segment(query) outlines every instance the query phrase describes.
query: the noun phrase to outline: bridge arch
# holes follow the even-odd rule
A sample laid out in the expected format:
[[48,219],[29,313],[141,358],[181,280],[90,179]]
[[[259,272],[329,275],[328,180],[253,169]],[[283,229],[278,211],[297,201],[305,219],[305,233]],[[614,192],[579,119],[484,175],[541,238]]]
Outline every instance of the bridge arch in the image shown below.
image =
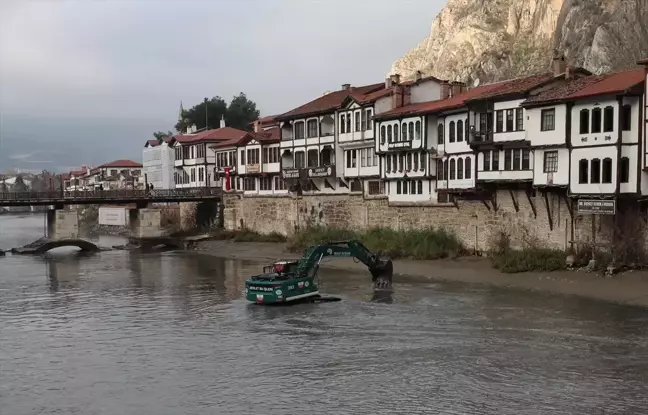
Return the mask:
[[96,252],[100,250],[96,244],[83,240],[79,239],[66,239],[60,240],[48,241],[37,247],[34,251],[34,253],[39,254],[43,254],[53,249],[61,247],[78,247],[83,252]]

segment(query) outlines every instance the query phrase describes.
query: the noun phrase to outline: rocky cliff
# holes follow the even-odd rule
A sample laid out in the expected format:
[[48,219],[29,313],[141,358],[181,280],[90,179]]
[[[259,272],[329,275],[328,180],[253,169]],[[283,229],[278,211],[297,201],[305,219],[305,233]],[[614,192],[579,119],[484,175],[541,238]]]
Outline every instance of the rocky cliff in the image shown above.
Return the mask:
[[450,0],[433,21],[429,36],[394,64],[390,73],[397,73],[410,78],[418,69],[426,75],[434,75],[441,78],[471,82],[478,78],[482,81],[498,80],[537,72],[549,67],[552,56],[557,52],[565,54],[571,64],[581,66],[595,73],[629,66],[642,56],[648,56],[648,0]]

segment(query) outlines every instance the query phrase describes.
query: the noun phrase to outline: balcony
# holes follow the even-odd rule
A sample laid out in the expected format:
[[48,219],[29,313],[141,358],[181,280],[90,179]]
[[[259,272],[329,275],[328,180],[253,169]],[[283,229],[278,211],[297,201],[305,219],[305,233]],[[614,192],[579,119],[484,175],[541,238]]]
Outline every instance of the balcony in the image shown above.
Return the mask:
[[470,147],[474,149],[478,149],[485,145],[489,145],[493,143],[493,131],[491,130],[480,131],[473,128],[471,128],[469,136],[469,141]]
[[290,179],[296,180],[302,179],[325,178],[335,177],[336,173],[335,167],[334,163],[329,165],[315,167],[295,168],[283,168],[281,171],[281,175],[283,179],[291,180]]

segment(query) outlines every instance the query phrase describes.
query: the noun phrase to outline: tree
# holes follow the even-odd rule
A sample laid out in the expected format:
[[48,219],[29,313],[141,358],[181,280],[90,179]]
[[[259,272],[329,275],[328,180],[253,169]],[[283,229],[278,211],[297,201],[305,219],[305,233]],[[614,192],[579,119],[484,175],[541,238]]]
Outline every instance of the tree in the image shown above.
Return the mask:
[[226,122],[228,126],[242,130],[252,130],[250,123],[258,119],[260,112],[256,107],[256,103],[248,99],[242,91],[238,96],[234,96],[227,109]]
[[248,99],[242,91],[239,95],[233,97],[229,105],[219,96],[208,99],[197,105],[187,110],[183,111],[182,119],[175,125],[176,130],[180,132],[184,132],[194,124],[198,130],[208,127],[208,129],[219,128],[221,120],[224,117],[226,125],[230,127],[248,131],[252,129],[250,123],[256,120],[260,114],[256,107],[256,103]]
[[24,181],[22,175],[17,175],[16,178],[13,191],[16,192],[24,192],[28,191],[28,188]]
[[217,96],[207,100],[207,99],[199,104],[187,110],[183,111],[183,119],[178,121],[175,127],[178,132],[186,132],[188,128],[195,124],[198,130],[206,127],[210,129],[219,127],[221,118],[227,113],[227,104],[221,97]]
[[153,132],[153,136],[160,142],[165,138],[167,137],[171,137],[174,135],[173,132],[169,131],[167,133],[161,132],[163,131]]

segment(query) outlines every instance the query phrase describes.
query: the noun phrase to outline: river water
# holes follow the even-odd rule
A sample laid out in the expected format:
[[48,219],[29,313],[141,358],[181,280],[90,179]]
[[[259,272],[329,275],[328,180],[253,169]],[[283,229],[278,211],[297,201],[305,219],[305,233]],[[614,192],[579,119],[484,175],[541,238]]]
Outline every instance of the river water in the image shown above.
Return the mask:
[[[262,265],[182,253],[140,254],[115,250],[84,257],[65,249],[42,258],[11,256],[0,258],[0,415],[64,414],[100,415],[282,414],[646,414],[648,406],[648,311],[579,299],[428,282],[400,277],[391,298],[373,299],[368,276],[323,272],[323,291],[343,296],[343,302],[275,308],[250,305],[240,295],[245,277],[260,270]],[[7,249],[37,239],[43,232],[43,216],[4,216],[0,216],[0,248]],[[103,238],[100,245],[116,244],[115,238]]]

